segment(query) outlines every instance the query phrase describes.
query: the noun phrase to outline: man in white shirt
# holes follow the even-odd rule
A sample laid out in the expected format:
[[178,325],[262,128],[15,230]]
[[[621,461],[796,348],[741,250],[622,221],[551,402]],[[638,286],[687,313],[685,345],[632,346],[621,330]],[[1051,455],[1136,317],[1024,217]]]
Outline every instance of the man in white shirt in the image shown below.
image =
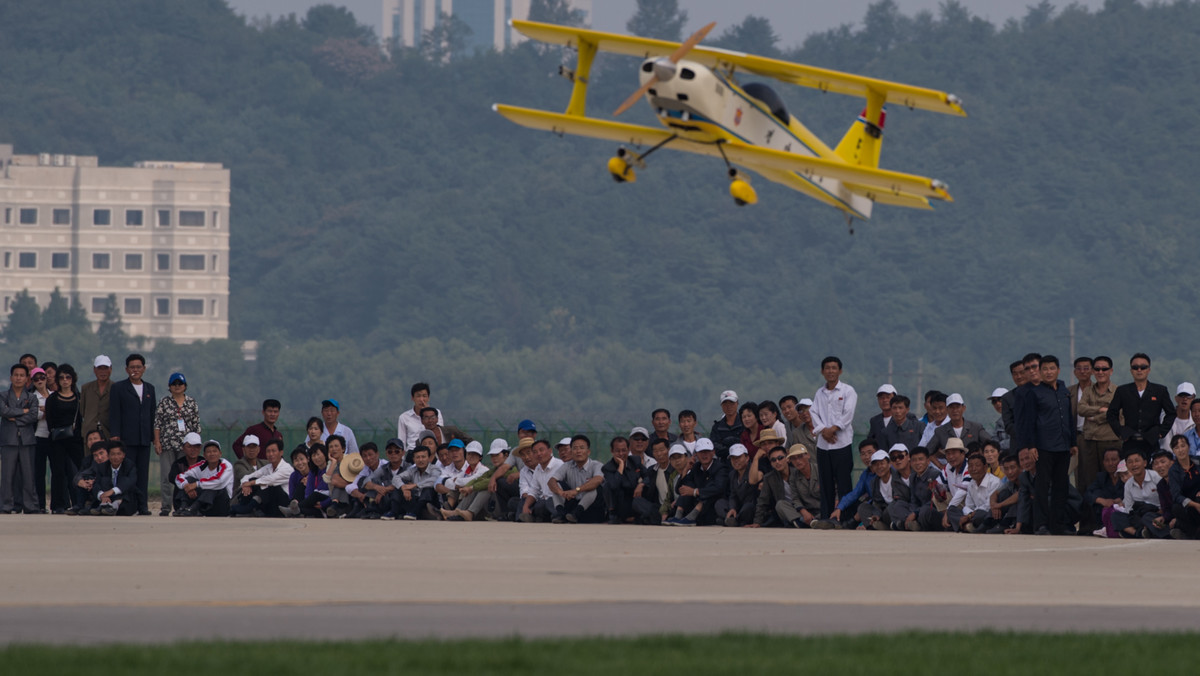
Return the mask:
[[813,397],[814,403],[810,410],[814,434],[817,438],[817,454],[823,518],[828,518],[834,509],[840,497],[852,491],[851,472],[854,465],[851,446],[853,439],[852,423],[855,412],[857,397],[855,390],[849,385],[840,381],[843,365],[837,356],[829,356],[822,361],[821,368],[825,383]]
[[1001,485],[1001,480],[989,471],[986,461],[982,453],[974,452],[967,459],[967,469],[968,475],[963,482],[963,489],[953,496],[943,518],[943,528],[952,529],[956,532],[982,533],[993,527],[999,521],[992,518],[990,498]]
[[264,448],[268,464],[243,477],[240,488],[241,497],[230,509],[230,516],[264,516],[272,518],[283,518],[279,508],[290,503],[287,491],[290,476],[294,470],[290,464],[283,460],[282,441],[273,439],[266,442]]
[[1125,482],[1123,508],[1112,513],[1112,526],[1125,538],[1152,537],[1141,533],[1144,528],[1150,528],[1155,518],[1160,516],[1160,501],[1158,493],[1158,484],[1161,478],[1157,473],[1147,469],[1148,462],[1144,454],[1135,450],[1126,457],[1125,462],[1131,477]]
[[203,460],[177,475],[175,482],[177,489],[186,495],[181,509],[175,511],[174,515],[180,517],[203,516],[228,516],[233,489],[233,466],[228,460],[224,459],[220,444],[213,439],[205,444],[203,452]]
[[325,443],[331,434],[341,436],[345,441],[345,453],[360,453],[354,433],[351,428],[339,422],[340,410],[340,403],[335,399],[327,399],[322,401],[321,416],[324,422],[321,441]]
[[1177,386],[1175,399],[1176,405],[1176,417],[1172,424],[1170,432],[1164,436],[1160,442],[1160,449],[1170,451],[1170,441],[1176,435],[1184,435],[1196,426],[1192,419],[1190,408],[1196,394],[1194,385],[1189,382],[1182,382]]
[[[429,406],[430,396],[430,387],[428,383],[420,382],[411,385],[411,399],[413,403],[413,407],[402,412],[398,417],[397,436],[406,443],[406,450],[411,450],[415,447],[419,435],[425,428],[421,422],[420,413],[422,409]],[[437,425],[444,425],[444,421],[439,411]]]
[[926,399],[926,407],[928,420],[918,444],[930,450],[930,459],[941,467],[942,463],[940,453],[929,445],[937,428],[949,422],[947,407],[948,396],[944,393],[936,390],[928,393]]
[[522,507],[518,519],[524,522],[549,521],[554,513],[554,495],[549,486],[549,480],[557,469],[563,465],[563,460],[554,456],[553,451],[548,441],[539,438],[532,446],[529,452],[536,462],[528,481],[522,474]]

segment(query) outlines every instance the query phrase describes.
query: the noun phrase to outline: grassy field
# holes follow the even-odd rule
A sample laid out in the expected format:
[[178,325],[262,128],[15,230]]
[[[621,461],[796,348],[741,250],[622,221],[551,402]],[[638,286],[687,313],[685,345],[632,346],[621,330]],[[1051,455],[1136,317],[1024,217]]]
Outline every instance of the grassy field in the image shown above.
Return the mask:
[[86,673],[90,676],[105,674],[221,674],[382,673],[429,674],[680,674],[788,674],[800,671],[813,674],[1011,674],[1182,673],[1195,671],[1197,633],[1163,635],[1139,633],[1120,634],[928,633],[798,638],[734,634],[707,636],[661,636],[631,639],[573,639],[470,641],[368,641],[359,643],[237,642],[190,643],[162,646],[57,647],[22,645],[0,649],[4,674]]

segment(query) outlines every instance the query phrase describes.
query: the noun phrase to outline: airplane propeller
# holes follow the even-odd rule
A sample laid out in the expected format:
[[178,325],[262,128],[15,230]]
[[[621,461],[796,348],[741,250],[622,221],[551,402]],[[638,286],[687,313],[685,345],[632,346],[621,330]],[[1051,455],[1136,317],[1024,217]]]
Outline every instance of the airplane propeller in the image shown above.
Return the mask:
[[674,75],[676,64],[702,41],[715,26],[717,22],[712,22],[696,32],[666,59],[658,59],[655,63],[652,77],[640,88],[624,101],[614,113],[617,117],[630,108],[640,99],[657,83],[671,79]]

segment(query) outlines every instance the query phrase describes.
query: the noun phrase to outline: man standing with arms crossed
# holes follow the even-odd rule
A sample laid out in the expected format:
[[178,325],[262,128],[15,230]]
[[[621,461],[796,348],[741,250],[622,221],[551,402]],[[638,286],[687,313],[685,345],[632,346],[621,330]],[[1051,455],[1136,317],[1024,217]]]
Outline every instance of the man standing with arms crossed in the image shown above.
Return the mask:
[[841,360],[835,356],[829,356],[822,361],[821,370],[826,384],[816,392],[811,412],[813,431],[817,438],[817,450],[822,517],[829,518],[840,496],[851,492],[851,475],[853,460],[851,447],[853,439],[852,423],[857,401],[856,392],[851,386],[840,381],[843,367]]
[[1034,485],[1035,500],[1040,509],[1034,509],[1032,526],[1035,535],[1068,534],[1073,530],[1067,515],[1068,480],[1071,456],[1078,451],[1075,445],[1075,418],[1069,393],[1065,384],[1059,378],[1059,364],[1057,358],[1047,354],[1039,359],[1039,383],[1023,391],[1017,400],[1015,445],[1020,449],[1035,449],[1037,453],[1037,472]]
[[1176,411],[1166,387],[1149,381],[1151,360],[1145,353],[1136,353],[1130,360],[1130,368],[1134,382],[1117,387],[1106,414],[1109,425],[1122,441],[1122,459],[1126,459],[1131,452],[1140,451],[1146,458],[1155,451],[1176,417]]

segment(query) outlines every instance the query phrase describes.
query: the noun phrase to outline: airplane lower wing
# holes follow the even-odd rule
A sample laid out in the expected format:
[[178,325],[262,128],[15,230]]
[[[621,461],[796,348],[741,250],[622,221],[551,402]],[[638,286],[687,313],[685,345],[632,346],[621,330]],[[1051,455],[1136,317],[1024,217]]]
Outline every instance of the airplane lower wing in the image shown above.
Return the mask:
[[[731,141],[707,143],[680,137],[667,148],[722,158],[722,150],[729,161],[754,170],[760,169],[795,172],[817,183],[830,179],[852,184],[859,190],[869,190],[878,196],[891,195],[895,200],[888,202],[874,198],[883,203],[909,202],[903,196],[953,201],[944,184],[934,179],[904,173],[847,164],[843,161],[810,157]],[[658,145],[674,136],[667,130],[511,106],[496,104],[493,109],[511,121],[526,127],[638,145]]]

